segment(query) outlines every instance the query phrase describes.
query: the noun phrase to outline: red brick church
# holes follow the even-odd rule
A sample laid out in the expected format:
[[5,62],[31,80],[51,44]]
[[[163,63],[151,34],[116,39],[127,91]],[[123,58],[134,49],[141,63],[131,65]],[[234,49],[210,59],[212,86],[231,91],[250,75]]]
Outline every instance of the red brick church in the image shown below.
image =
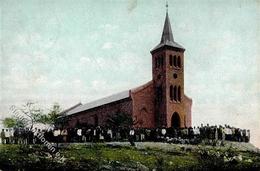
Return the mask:
[[110,116],[119,112],[125,113],[131,115],[134,121],[136,122],[135,127],[149,128],[160,127],[191,127],[191,112],[192,100],[185,95],[184,90],[184,53],[185,49],[180,45],[174,41],[169,18],[167,11],[160,43],[156,47],[151,50],[152,68],[152,80],[141,86],[95,101],[85,104],[78,104],[63,112],[68,117],[68,127],[75,127],[78,123],[86,125],[106,125],[107,120]]

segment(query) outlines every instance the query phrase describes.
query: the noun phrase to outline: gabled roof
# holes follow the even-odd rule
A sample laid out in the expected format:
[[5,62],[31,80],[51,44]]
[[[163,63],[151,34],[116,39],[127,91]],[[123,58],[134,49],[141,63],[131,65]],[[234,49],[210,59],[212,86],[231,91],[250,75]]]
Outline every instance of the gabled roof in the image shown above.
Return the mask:
[[75,114],[81,112],[97,107],[104,105],[121,100],[128,98],[131,96],[131,93],[135,93],[151,85],[152,83],[152,81],[150,81],[145,84],[135,88],[118,93],[101,99],[99,99],[95,101],[87,103],[83,105],[80,103],[62,112],[62,113],[66,115],[66,116]]
[[114,102],[127,98],[131,97],[130,96],[129,90],[128,90],[126,91],[125,91],[109,96],[92,102],[84,104],[85,105],[81,105],[71,110],[70,110],[67,112],[66,113],[67,116],[70,115],[85,111],[93,108],[97,107]]
[[161,41],[156,47],[151,50],[151,52],[153,52],[164,46],[168,46],[180,49],[185,50],[182,46],[175,42],[173,36],[170,22],[168,14],[168,13],[167,11],[165,20],[164,25],[163,32],[161,37]]

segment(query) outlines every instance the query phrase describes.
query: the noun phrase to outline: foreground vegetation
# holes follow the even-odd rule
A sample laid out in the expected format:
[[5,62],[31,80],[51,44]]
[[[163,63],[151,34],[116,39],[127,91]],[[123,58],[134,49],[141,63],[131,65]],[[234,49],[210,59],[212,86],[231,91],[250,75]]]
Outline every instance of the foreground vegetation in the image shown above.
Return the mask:
[[172,145],[168,145],[169,149],[163,149],[160,145],[151,147],[147,146],[143,146],[142,148],[111,144],[74,144],[61,148],[60,149],[60,154],[65,158],[61,160],[50,153],[47,148],[41,145],[26,146],[24,145],[0,145],[0,167],[3,171],[23,169],[24,170],[61,170],[65,171],[80,170],[160,170],[231,170],[260,170],[260,154],[256,152],[242,151],[240,149],[229,147],[221,147],[197,146],[193,148],[189,146]]

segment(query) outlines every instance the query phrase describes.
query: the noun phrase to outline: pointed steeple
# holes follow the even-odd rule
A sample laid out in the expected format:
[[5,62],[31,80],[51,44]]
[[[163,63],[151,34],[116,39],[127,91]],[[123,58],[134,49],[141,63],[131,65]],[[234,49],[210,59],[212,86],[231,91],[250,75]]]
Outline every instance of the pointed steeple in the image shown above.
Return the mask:
[[153,49],[151,50],[151,54],[152,53],[157,50],[165,46],[171,47],[182,50],[183,51],[185,50],[182,46],[175,42],[173,37],[170,21],[168,14],[168,3],[166,6],[167,10],[166,11],[166,16],[165,20],[162,34],[160,43]]
[[168,12],[166,12],[166,16],[164,24],[163,32],[162,35],[160,44],[161,43],[166,43],[166,41],[169,41],[174,42],[174,40],[171,27],[170,21],[169,19]]

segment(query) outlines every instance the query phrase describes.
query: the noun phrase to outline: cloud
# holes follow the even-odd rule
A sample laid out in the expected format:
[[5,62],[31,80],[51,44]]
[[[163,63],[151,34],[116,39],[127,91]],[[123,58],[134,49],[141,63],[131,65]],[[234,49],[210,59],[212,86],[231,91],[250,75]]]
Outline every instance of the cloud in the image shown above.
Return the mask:
[[104,24],[100,25],[99,29],[100,28],[105,31],[107,32],[111,32],[116,30],[120,28],[119,27],[118,25],[108,24]]
[[107,42],[103,44],[102,49],[111,49],[113,47],[113,43],[109,42]]
[[84,57],[86,56],[80,58],[80,65],[88,66],[92,64],[92,60],[88,57]]

